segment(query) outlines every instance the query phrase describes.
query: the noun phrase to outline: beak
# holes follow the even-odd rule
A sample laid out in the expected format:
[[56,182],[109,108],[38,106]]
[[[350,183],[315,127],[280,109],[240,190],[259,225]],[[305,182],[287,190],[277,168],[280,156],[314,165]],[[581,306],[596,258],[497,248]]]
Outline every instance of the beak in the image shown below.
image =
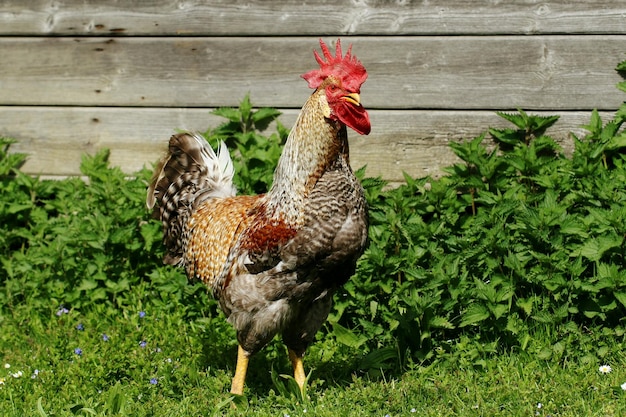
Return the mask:
[[361,106],[360,101],[360,95],[357,93],[351,93],[342,97],[342,99],[357,106]]

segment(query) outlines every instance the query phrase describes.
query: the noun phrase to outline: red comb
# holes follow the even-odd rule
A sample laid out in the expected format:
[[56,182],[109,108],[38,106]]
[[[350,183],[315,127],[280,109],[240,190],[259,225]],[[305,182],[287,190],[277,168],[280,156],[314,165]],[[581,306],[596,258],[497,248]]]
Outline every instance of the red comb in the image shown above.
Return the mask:
[[341,43],[339,38],[337,41],[335,55],[333,57],[327,46],[320,38],[320,44],[324,57],[323,59],[316,50],[314,54],[316,61],[320,64],[320,69],[309,71],[301,76],[308,82],[310,88],[316,89],[325,79],[331,75],[341,81],[343,87],[347,90],[354,92],[359,92],[361,86],[367,78],[367,72],[359,60],[351,54],[352,44],[348,49],[346,55],[342,57]]

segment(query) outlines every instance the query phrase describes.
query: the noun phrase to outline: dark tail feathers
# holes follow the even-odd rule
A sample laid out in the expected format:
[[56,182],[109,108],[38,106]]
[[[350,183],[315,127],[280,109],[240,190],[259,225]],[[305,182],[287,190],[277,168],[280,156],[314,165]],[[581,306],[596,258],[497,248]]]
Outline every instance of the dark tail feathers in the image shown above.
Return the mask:
[[181,264],[185,243],[185,226],[194,208],[207,199],[215,197],[226,197],[235,195],[236,191],[232,183],[233,171],[232,161],[225,144],[221,142],[217,155],[201,135],[190,133],[180,133],[170,137],[168,153],[156,167],[147,195],[146,204],[149,209],[154,208],[155,217],[160,218],[163,224],[163,241],[167,249],[163,263],[175,265]]

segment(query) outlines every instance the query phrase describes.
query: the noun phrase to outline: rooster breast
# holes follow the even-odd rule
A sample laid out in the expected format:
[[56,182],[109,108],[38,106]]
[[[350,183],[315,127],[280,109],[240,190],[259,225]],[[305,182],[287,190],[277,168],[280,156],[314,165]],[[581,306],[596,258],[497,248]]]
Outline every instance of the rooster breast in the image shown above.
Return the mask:
[[[253,273],[247,272],[232,278],[228,287],[224,289],[220,302],[230,321],[238,331],[239,344],[247,351],[254,354],[277,333],[282,333],[287,346],[296,351],[303,351],[313,340],[315,334],[326,319],[331,307],[332,294],[354,273],[357,260],[365,248],[367,237],[367,207],[362,187],[354,176],[346,160],[341,156],[334,166],[323,174],[306,198],[302,225],[294,236],[278,250],[271,262],[263,261],[267,265],[263,271]],[[254,265],[248,265],[247,270],[257,271]]]

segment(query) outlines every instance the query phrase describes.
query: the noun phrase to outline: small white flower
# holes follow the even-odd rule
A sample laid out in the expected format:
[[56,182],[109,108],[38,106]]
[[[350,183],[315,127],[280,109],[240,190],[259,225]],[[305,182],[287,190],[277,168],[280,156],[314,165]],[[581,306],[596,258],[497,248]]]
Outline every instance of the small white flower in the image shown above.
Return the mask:
[[23,374],[22,371],[17,371],[19,372],[13,373],[11,374],[13,378],[18,378],[22,377]]
[[537,402],[537,408],[540,409],[544,406],[543,405],[540,401],[538,404]]
[[8,363],[5,363],[4,366],[5,369],[8,369],[12,366]]
[[611,366],[609,365],[603,365],[599,367],[599,372],[603,374],[607,374],[611,372],[612,370]]
[[416,413],[417,412],[416,408],[413,408],[409,411],[412,413]]
[[622,384],[620,385],[622,386],[620,386],[622,390],[626,391],[626,382]]

